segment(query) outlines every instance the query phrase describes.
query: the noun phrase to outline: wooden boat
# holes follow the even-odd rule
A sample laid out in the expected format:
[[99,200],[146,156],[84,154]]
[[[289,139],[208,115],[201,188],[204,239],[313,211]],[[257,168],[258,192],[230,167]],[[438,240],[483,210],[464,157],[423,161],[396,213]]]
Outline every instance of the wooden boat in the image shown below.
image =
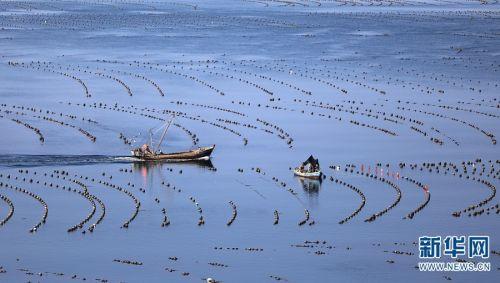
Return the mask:
[[315,159],[311,154],[311,156],[298,167],[297,166],[294,170],[293,169],[294,175],[305,178],[314,179],[321,179],[322,175],[320,168],[318,159]]
[[131,151],[132,156],[139,159],[147,161],[162,161],[181,162],[201,160],[209,160],[212,153],[216,145],[205,147],[201,147],[192,150],[179,152],[169,153],[164,153],[159,149],[164,138],[175,116],[166,124],[166,125],[162,134],[159,142],[154,150],[152,144],[152,138],[153,134],[150,129],[150,143],[142,145],[142,146]]
[[192,150],[180,152],[170,153],[165,153],[161,152],[161,151],[157,153],[149,152],[142,151],[140,148],[132,150],[131,152],[134,157],[139,158],[143,160],[155,160],[178,161],[182,161],[205,160],[209,160],[212,152],[216,146],[214,145],[206,147],[202,147]]

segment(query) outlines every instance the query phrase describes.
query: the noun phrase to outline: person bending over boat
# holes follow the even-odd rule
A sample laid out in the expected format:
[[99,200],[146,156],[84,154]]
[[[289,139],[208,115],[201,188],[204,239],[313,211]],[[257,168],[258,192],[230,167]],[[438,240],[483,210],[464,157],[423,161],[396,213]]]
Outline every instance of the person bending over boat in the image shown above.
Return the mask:
[[141,155],[153,155],[153,152],[148,144],[144,144],[139,148],[137,149]]

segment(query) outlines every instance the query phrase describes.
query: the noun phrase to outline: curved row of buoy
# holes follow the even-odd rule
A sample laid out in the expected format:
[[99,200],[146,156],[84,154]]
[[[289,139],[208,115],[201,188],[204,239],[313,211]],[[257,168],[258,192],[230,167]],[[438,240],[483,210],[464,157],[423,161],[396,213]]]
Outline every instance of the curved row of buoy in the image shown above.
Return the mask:
[[163,220],[161,224],[161,227],[166,227],[170,225],[170,220],[167,215],[166,209],[164,208],[161,210],[163,215],[164,215]]
[[[404,115],[383,110],[372,109],[365,106],[362,100],[357,106],[355,100],[344,100],[343,103],[347,103],[347,105],[339,103],[333,105],[327,102],[318,102],[310,100],[304,101],[300,99],[294,99],[293,102],[295,102],[314,107],[348,114],[354,116],[360,115],[371,119],[387,121],[397,125],[401,124],[406,126],[407,122],[414,124],[412,125],[408,125],[412,131],[417,132],[426,137],[431,135],[417,127],[425,126],[423,121]],[[356,120],[352,119],[349,122],[356,125],[374,129],[379,131],[385,134],[393,136],[397,135],[395,130],[383,128],[378,126],[360,122]],[[431,130],[439,134],[444,136],[458,146],[460,144],[454,139],[445,134],[443,131],[439,130],[435,127],[431,127]],[[444,143],[437,138],[431,137],[429,140],[434,143],[442,145]],[[378,106],[382,107],[382,103]],[[379,104],[373,104],[376,106]],[[338,119],[340,122],[341,118]]]
[[4,218],[0,220],[0,226],[2,226],[6,224],[13,215],[15,210],[13,202],[7,197],[1,194],[0,195],[0,199],[1,199],[9,206],[9,210],[7,214]]
[[64,76],[72,79],[79,83],[82,87],[83,88],[85,97],[89,98],[92,96],[91,95],[88,88],[86,84],[83,80],[76,76],[68,73],[62,72],[47,68],[47,66],[44,67],[40,66],[35,67],[34,62],[29,62],[31,63],[27,64],[23,62],[15,62],[9,61],[8,64],[9,66],[18,67],[22,67],[28,69],[28,68],[45,71]]
[[[275,66],[271,66],[266,63],[258,64],[256,60],[243,60],[239,62],[241,66],[250,66],[255,67],[261,70],[265,69],[269,71],[274,71],[291,75],[289,76],[294,76],[305,77],[317,82],[324,84],[337,90],[341,94],[348,94],[347,90],[342,88],[338,85],[329,81],[320,78],[316,76],[312,76],[301,72],[297,70],[285,70],[281,68]],[[310,92],[306,94],[313,95]]]
[[[130,223],[134,221],[138,214],[141,206],[139,199],[129,191],[120,186],[119,186],[108,181],[103,180],[86,176],[74,174],[74,178],[80,178],[78,179],[89,181],[96,184],[102,185],[110,189],[116,190],[124,194],[132,200],[134,204],[134,211],[130,217],[121,225],[121,228],[129,228]],[[107,173],[102,173],[102,176],[105,177]],[[109,176],[111,180],[113,176]],[[90,226],[93,227],[95,226]]]
[[[273,82],[279,86],[285,86],[293,90],[298,91],[302,94],[307,95],[312,95],[312,92],[310,91],[282,80],[274,78],[274,77],[264,75],[251,72],[246,70],[242,70],[238,69],[239,65],[233,62],[227,62],[223,60],[219,61],[223,64],[227,65],[231,65],[236,68],[223,67],[219,67],[231,73],[233,72],[237,72],[242,74],[246,76],[253,76],[258,79],[268,80],[269,81]],[[216,65],[211,67],[216,68]],[[241,68],[241,63],[240,66]]]
[[[160,95],[161,97],[165,96],[165,95],[162,89],[159,85],[159,84],[145,76],[140,74],[137,74],[129,72],[122,71],[118,70],[110,69],[103,68],[104,71],[109,71],[113,73],[116,73],[124,75],[132,76],[143,80],[146,81],[155,87]],[[100,60],[97,60],[97,62],[100,62]],[[104,59],[102,62],[106,62]]]
[[[256,88],[261,91],[265,94],[270,96],[274,96],[273,92],[267,89],[262,86],[248,80],[244,78],[237,77],[233,75],[226,74],[210,70],[201,69],[201,71],[201,72],[210,74],[211,75],[228,78],[229,79],[233,79],[246,84],[252,87]],[[187,70],[194,71],[200,71],[200,70],[191,67]]]
[[389,206],[365,219],[365,222],[372,222],[376,220],[378,218],[382,216],[392,209],[399,203],[401,199],[402,193],[399,187],[395,184],[389,180],[383,177],[380,177],[376,175],[368,173],[361,172],[353,169],[354,168],[351,164],[351,166],[346,166],[345,171],[345,172],[354,173],[354,174],[370,178],[384,183],[388,185],[395,190],[396,194],[396,198],[395,199]]
[[[307,223],[310,219],[310,213],[308,209],[304,209],[305,218],[297,224],[300,226],[301,226]],[[311,226],[315,224],[315,221],[312,221],[308,223],[310,227]]]
[[194,197],[190,196],[189,195],[189,199],[196,207],[197,212],[201,215],[200,216],[198,220],[198,226],[201,226],[205,224],[205,221],[203,215],[203,211],[199,204]]
[[333,178],[331,175],[330,180],[331,181],[337,183],[350,189],[355,192],[359,195],[361,199],[361,203],[360,204],[351,214],[340,221],[337,223],[341,224],[345,224],[353,218],[359,213],[360,213],[366,203],[366,198],[362,191],[358,188],[351,184],[345,182],[336,178]]
[[232,224],[235,220],[237,216],[237,209],[236,205],[233,201],[229,201],[229,205],[231,206],[232,210],[232,215],[228,222],[227,221],[227,226],[231,226]]
[[415,209],[407,214],[403,219],[413,219],[416,214],[418,213],[427,206],[430,201],[431,197],[431,195],[429,191],[427,186],[420,182],[413,179],[409,177],[403,176],[401,176],[402,179],[412,183],[418,187],[421,188],[424,193],[424,201]]
[[294,140],[289,133],[279,126],[268,121],[258,118],[256,118],[256,121],[262,124],[267,127],[271,128],[277,131],[278,132],[277,136],[281,139],[285,141],[287,145],[291,148],[293,147],[293,144],[292,144]]
[[363,122],[361,122],[354,120],[353,120],[348,121],[352,124],[359,126],[360,126],[377,130],[382,132],[391,136],[396,136],[398,135],[394,132],[387,129],[382,128],[377,126],[368,124]]
[[[49,115],[55,116],[64,117],[68,118],[72,120],[80,120],[95,125],[99,124],[98,122],[90,118],[78,116],[74,114],[69,114],[62,112],[56,112],[51,110],[40,108],[39,108],[32,106],[15,105],[11,105],[11,108],[14,109],[30,111],[34,113]],[[3,103],[0,107],[8,107],[8,105]],[[25,113],[23,112],[18,112],[21,113]]]
[[189,102],[191,103],[180,101],[181,100],[177,100],[175,101],[170,101],[170,103],[175,105],[177,107],[185,105],[193,106],[202,108],[215,110],[237,115],[239,116],[246,117],[247,115],[241,112],[231,109],[218,106],[214,106],[200,103]]
[[12,121],[24,126],[25,127],[31,130],[37,134],[39,138],[39,141],[43,144],[45,140],[45,139],[40,129],[37,128],[29,124],[18,119],[11,118]]
[[[362,87],[381,95],[387,94],[385,90],[380,89],[377,87],[368,85],[365,78],[361,78],[356,75],[353,79],[349,74],[345,74],[342,72],[333,71],[333,73],[329,70],[322,69],[304,66],[299,69],[299,65],[292,65],[288,64],[281,60],[277,60],[272,63],[276,64],[272,67],[269,62],[262,65],[265,69],[266,67],[276,71],[287,72],[292,75],[297,75],[301,77],[305,77],[322,83],[336,88],[336,89],[341,91],[341,93],[346,94],[349,92],[347,90],[333,83],[331,80],[335,80],[339,82],[343,82],[360,87]],[[308,61],[304,61],[304,65],[306,65]],[[257,61],[253,61],[254,63]]]
[[489,132],[470,122],[454,117],[438,113],[417,109],[412,108],[408,107],[398,106],[396,108],[403,111],[409,111],[416,112],[432,116],[450,120],[467,126],[472,128],[480,132],[485,136],[490,139],[491,143],[496,146],[497,141],[495,136],[493,133]]
[[[61,126],[70,128],[78,130],[82,134],[92,142],[96,142],[96,137],[89,132],[78,126],[65,122],[55,119],[51,117],[38,115],[31,115],[32,118],[39,119],[42,121],[50,122]],[[11,120],[28,128],[32,130],[39,136],[39,139],[42,143],[46,140],[41,132],[41,130],[22,121],[21,120],[12,118]],[[4,112],[10,115],[14,115],[29,116],[24,112],[20,111],[16,111],[4,110]],[[6,107],[6,104],[2,104],[0,107]],[[23,108],[22,106],[17,108]],[[24,108],[27,110],[30,108]],[[16,108],[14,105],[13,108]],[[56,112],[51,112],[54,113]]]
[[116,262],[130,265],[143,265],[143,263],[139,261],[124,259],[115,259],[112,261]]
[[[82,182],[78,180],[74,179],[68,178],[68,181],[75,183],[83,189],[82,195],[88,199],[93,205],[93,209],[91,213],[83,220],[76,226],[73,227],[69,230],[74,230],[83,228],[84,224],[88,222],[92,218],[96,211],[96,202],[98,203],[101,209],[101,213],[96,222],[90,225],[87,229],[87,231],[92,232],[94,231],[98,224],[102,222],[104,218],[106,213],[106,209],[104,203],[98,198],[94,195],[88,192],[88,187]],[[55,170],[54,173],[62,175],[62,179],[65,179],[69,174],[68,172],[64,171]],[[81,232],[85,234],[85,231]]]
[[[41,61],[31,61],[28,66],[34,67],[35,64],[40,68],[44,69],[53,68],[57,68],[61,70],[65,69],[66,71],[81,72],[86,73],[115,81],[125,88],[129,96],[132,96],[133,94],[130,87],[122,80],[118,78],[102,72],[100,71],[92,71],[89,66],[82,67],[78,65],[78,66],[74,67],[73,65],[62,65],[58,63]],[[88,88],[84,85],[86,97],[91,97],[88,91]],[[69,77],[74,77],[77,81],[82,82],[81,80],[71,75]]]
[[[78,184],[79,186],[83,187],[83,191],[79,191],[70,187],[66,187],[65,185],[61,186],[57,184],[54,184],[50,182],[44,182],[33,178],[27,179],[25,176],[21,179],[16,177],[16,179],[24,182],[28,184],[33,184],[42,185],[46,188],[51,189],[58,189],[65,190],[79,194],[89,202],[92,208],[90,212],[83,220],[78,223],[67,229],[68,232],[73,232],[78,229],[82,228],[85,223],[86,223],[92,218],[96,211],[96,205],[94,201],[93,196],[89,194],[86,188],[83,184]],[[29,175],[29,170],[21,169],[17,171],[21,174]],[[59,178],[59,175],[54,176],[54,174],[49,174],[45,173],[42,175],[46,177],[55,178],[53,177]],[[36,170],[32,174],[37,175]],[[65,179],[64,175],[62,179]]]
[[[96,102],[92,103],[74,103],[68,102],[67,105],[73,105],[86,108],[92,108],[96,109],[113,111],[121,113],[126,113],[134,115],[138,115],[147,118],[159,121],[165,122],[166,120],[162,118],[149,114],[143,113],[149,111],[149,109],[144,110],[140,110],[139,108],[130,107],[126,108],[123,106],[119,107],[117,103],[112,106],[110,106],[105,103],[100,102],[100,103]],[[193,145],[196,145],[198,143],[199,139],[196,134],[186,128],[178,123],[173,123],[174,126],[178,127],[190,136]],[[131,140],[125,138],[124,134],[122,132],[122,138],[120,138],[124,143]]]
[[[496,195],[496,187],[489,181],[474,175],[476,171],[474,170],[471,177],[468,173],[466,165],[467,163],[463,161],[461,174],[459,170],[459,167],[454,164],[450,162],[431,162],[429,163],[425,162],[421,164],[410,164],[408,167],[412,170],[418,170],[423,171],[425,168],[428,172],[433,173],[431,172],[439,173],[444,171],[444,174],[448,174],[448,172],[452,171],[450,175],[463,179],[471,180],[476,182],[485,186],[490,190],[490,194],[486,198],[479,202],[475,204],[470,205],[466,208],[453,212],[452,215],[456,217],[460,217],[464,213],[468,213],[469,216],[476,216],[480,215],[486,211],[478,212],[475,210],[482,210],[482,207],[486,205],[494,199]],[[400,166],[401,168],[405,168],[407,164],[401,163]],[[481,160],[479,159],[473,164],[481,164]],[[482,166],[482,171],[485,171],[485,166]],[[482,176],[483,172],[480,173]]]
[[217,94],[223,96],[225,95],[225,92],[217,88],[213,85],[197,77],[178,71],[175,65],[172,69],[176,69],[176,70],[172,70],[165,67],[162,68],[160,64],[156,64],[148,62],[144,62],[134,61],[133,62],[137,67],[141,67],[147,69],[154,70],[174,75],[182,77],[189,80],[193,81],[206,87],[213,91]]
[[[2,187],[7,189],[11,189],[29,196],[39,202],[40,204],[43,208],[43,212],[40,221],[35,224],[29,231],[29,232],[33,233],[35,232],[45,223],[48,216],[48,206],[44,200],[39,196],[26,189],[6,183],[0,182],[0,188]],[[10,175],[7,175],[6,178],[10,180]],[[0,179],[2,176],[2,174],[0,174]]]

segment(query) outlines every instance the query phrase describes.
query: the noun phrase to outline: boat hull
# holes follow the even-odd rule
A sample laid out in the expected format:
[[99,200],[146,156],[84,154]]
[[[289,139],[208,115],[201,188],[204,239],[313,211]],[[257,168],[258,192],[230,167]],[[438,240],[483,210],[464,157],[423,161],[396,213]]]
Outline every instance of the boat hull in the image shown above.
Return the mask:
[[321,179],[322,173],[320,172],[303,172],[297,169],[294,170],[294,175],[305,178],[312,179]]
[[171,153],[149,154],[141,154],[136,151],[132,151],[133,156],[142,160],[154,161],[158,160],[159,161],[167,161],[178,162],[198,160],[209,160],[212,153],[216,145],[212,145],[214,146],[197,148],[198,149],[182,152]]

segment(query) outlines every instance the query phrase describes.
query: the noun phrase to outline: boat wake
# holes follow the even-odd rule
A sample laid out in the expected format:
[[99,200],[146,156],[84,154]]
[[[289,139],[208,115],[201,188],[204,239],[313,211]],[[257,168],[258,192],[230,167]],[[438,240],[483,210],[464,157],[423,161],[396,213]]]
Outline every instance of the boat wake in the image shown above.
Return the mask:
[[140,159],[132,157],[126,156],[89,155],[32,155],[10,154],[8,155],[0,155],[0,167],[6,167],[10,168],[21,167],[56,166],[75,165],[86,165],[106,163],[130,163],[140,161]]

